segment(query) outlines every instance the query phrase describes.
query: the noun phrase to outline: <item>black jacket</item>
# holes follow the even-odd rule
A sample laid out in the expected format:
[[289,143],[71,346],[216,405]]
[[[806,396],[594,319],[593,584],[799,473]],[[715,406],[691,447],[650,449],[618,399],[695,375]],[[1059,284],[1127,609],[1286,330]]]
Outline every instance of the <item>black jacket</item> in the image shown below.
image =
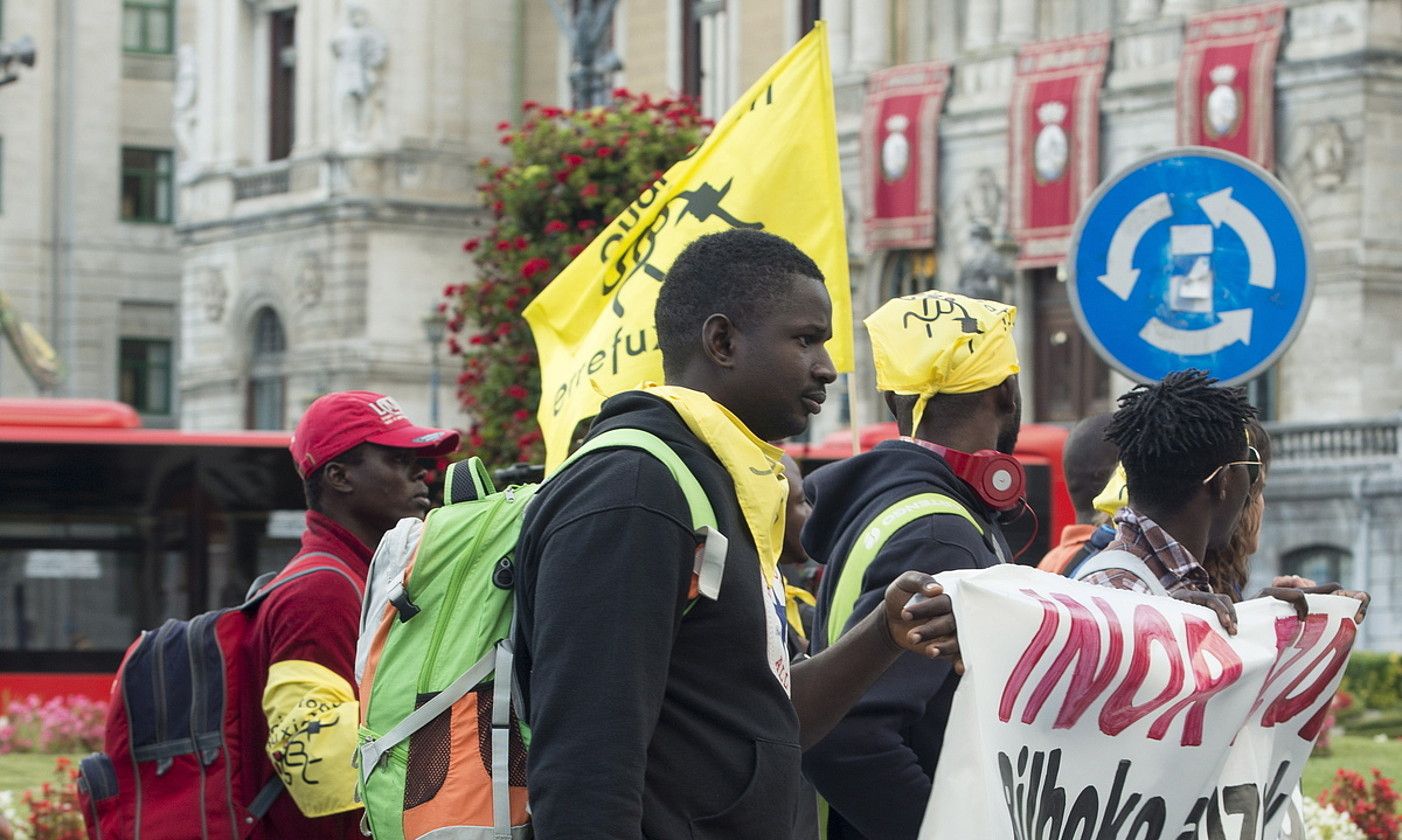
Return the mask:
[[683,493],[664,465],[644,452],[623,449],[591,453],[545,484],[527,511],[517,551],[517,668],[532,734],[527,777],[536,836],[542,840],[720,838],[783,838],[789,836],[797,805],[800,774],[797,718],[791,702],[768,665],[766,608],[756,549],[741,515],[730,476],[666,401],[630,391],[606,401],[592,434],[618,426],[647,429],[669,443],[704,487],[729,546],[719,599],[699,599],[686,614],[696,541]]
[[[910,442],[888,441],[865,453],[814,471],[805,482],[805,491],[814,508],[801,536],[808,553],[827,565],[819,592],[813,639],[815,651],[828,646],[827,627],[834,591],[852,544],[866,526],[890,505],[921,493],[940,492],[960,502],[983,526],[985,537],[960,515],[938,514],[920,518],[893,533],[865,573],[859,598],[845,628],[850,628],[881,603],[886,588],[899,574],[911,569],[933,574],[953,569],[986,568],[1011,555],[991,512],[938,454]],[[832,733],[803,756],[804,771],[831,807],[829,840],[903,840],[916,837],[923,817],[957,679],[948,663],[906,653],[869,689]]]

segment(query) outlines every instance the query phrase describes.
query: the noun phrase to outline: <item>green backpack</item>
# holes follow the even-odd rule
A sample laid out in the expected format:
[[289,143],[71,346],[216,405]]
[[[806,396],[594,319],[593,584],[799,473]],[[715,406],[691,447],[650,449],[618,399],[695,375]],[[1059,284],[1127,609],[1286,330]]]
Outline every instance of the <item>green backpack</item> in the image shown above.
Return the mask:
[[[360,699],[359,794],[365,807],[364,826],[379,840],[406,840],[444,829],[443,837],[518,840],[531,837],[525,787],[526,754],[531,733],[514,711],[518,702],[512,677],[514,608],[513,559],[525,509],[541,485],[519,485],[496,491],[482,462],[474,457],[450,466],[445,482],[445,506],[431,512],[423,523],[409,518],[385,536],[372,562],[368,577],[357,660]],[[589,440],[555,472],[556,476],[585,454],[607,448],[635,448],[648,453],[666,465],[684,493],[699,540],[695,570],[698,593],[714,600],[718,595],[727,546],[703,489],[673,450],[658,437],[638,429],[614,429]]]

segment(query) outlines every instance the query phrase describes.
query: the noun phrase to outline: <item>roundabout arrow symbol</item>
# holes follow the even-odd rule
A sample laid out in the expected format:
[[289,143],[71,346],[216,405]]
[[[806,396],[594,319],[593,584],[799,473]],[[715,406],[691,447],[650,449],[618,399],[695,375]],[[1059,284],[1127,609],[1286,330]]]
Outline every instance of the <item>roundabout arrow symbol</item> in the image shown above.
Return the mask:
[[1246,206],[1232,198],[1232,187],[1202,197],[1197,201],[1216,229],[1225,223],[1238,234],[1246,248],[1250,262],[1249,285],[1270,289],[1275,286],[1276,262],[1274,249],[1269,236],[1259,219]]
[[1184,330],[1167,324],[1155,317],[1150,319],[1140,331],[1139,337],[1149,344],[1161,350],[1181,356],[1197,356],[1213,354],[1236,342],[1250,345],[1252,318],[1252,310],[1248,308],[1219,313],[1219,322],[1209,327],[1195,330]]
[[1173,213],[1168,194],[1161,192],[1144,200],[1125,216],[1113,234],[1109,248],[1106,263],[1106,273],[1097,279],[1122,300],[1127,301],[1141,272],[1132,265],[1135,251],[1144,234],[1157,223],[1171,217]]

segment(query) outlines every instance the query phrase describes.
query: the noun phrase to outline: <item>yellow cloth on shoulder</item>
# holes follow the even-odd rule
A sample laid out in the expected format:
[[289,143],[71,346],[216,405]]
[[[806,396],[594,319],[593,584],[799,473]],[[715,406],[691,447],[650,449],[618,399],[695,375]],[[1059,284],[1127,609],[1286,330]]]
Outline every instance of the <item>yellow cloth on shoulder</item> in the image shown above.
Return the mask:
[[785,583],[786,607],[786,617],[791,631],[797,634],[799,638],[807,642],[807,635],[803,628],[800,612],[800,603],[812,607],[816,607],[816,599],[812,592],[794,585]]
[[1126,475],[1122,464],[1117,463],[1106,485],[1101,492],[1093,501],[1093,507],[1098,511],[1112,517],[1123,507],[1128,506],[1128,495]]
[[966,394],[993,388],[1021,370],[1012,334],[1017,314],[1016,307],[994,301],[981,300],[942,291],[934,290],[890,300],[863,321],[871,338],[878,390],[917,396],[911,427],[918,428],[927,400],[939,393]]
[[759,439],[727,409],[702,392],[680,387],[647,383],[640,390],[666,400],[679,414],[692,432],[715,453],[732,479],[743,516],[754,540],[765,581],[769,581],[777,574],[779,554],[782,548],[788,487],[781,460],[782,450]]
[[351,762],[357,748],[359,708],[354,692],[346,680],[321,664],[305,660],[282,660],[270,665],[261,705],[270,727],[265,751],[303,815],[314,818],[361,808],[355,799],[357,772]]

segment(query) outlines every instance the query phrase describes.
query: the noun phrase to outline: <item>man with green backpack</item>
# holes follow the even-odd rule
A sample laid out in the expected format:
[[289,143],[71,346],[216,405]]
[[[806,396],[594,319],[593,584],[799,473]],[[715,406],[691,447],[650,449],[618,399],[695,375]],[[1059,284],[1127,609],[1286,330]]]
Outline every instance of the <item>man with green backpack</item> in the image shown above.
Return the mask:
[[[935,291],[891,300],[867,318],[879,388],[897,421],[901,438],[812,473],[804,485],[813,509],[802,536],[808,553],[826,565],[815,618],[814,648],[819,651],[843,639],[880,605],[889,583],[908,568],[931,574],[991,566],[1011,558],[996,515],[1022,504],[1022,468],[1011,455],[1019,429],[1018,358],[1011,334],[1017,310],[1004,304]],[[875,682],[831,733],[804,756],[804,770],[828,805],[824,825],[827,839],[913,840],[921,827],[957,678],[949,663],[905,654]]]

